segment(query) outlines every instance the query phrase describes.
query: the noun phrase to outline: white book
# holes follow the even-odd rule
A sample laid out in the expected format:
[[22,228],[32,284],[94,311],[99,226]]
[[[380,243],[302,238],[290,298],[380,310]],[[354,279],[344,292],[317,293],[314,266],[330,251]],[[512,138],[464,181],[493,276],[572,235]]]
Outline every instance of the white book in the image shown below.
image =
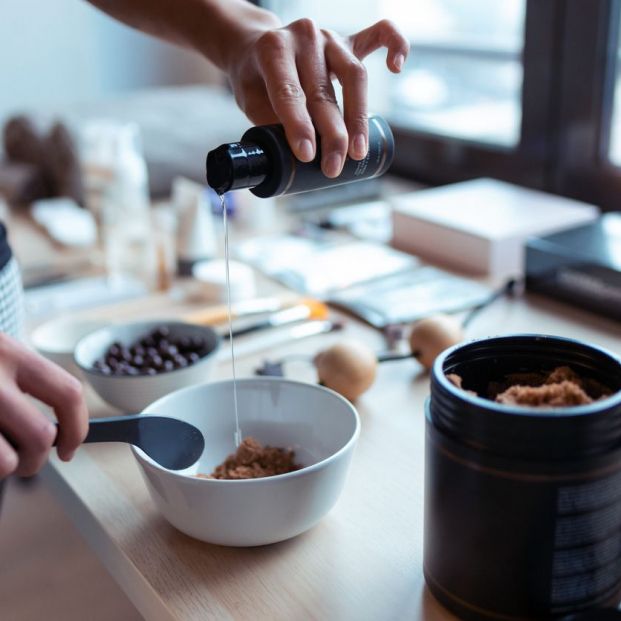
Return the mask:
[[527,237],[548,234],[581,225],[596,219],[600,213],[596,206],[571,199],[521,187],[492,179],[483,178],[396,196],[391,201],[393,212],[393,246],[416,255],[426,260],[467,273],[502,278],[521,276],[524,271],[524,248]]

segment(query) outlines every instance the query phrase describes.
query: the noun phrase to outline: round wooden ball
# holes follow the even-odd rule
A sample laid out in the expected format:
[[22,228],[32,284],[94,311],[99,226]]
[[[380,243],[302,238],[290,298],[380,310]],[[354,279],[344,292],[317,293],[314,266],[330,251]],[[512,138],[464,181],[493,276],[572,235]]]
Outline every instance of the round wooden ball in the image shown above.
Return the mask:
[[377,357],[368,347],[358,341],[342,341],[315,355],[314,363],[318,373],[319,382],[325,386],[334,390],[349,400],[354,401],[372,385],[376,375]]
[[436,357],[444,350],[462,341],[464,337],[463,329],[459,321],[450,316],[441,314],[422,319],[413,325],[409,338],[410,349],[415,358],[426,368],[431,368]]

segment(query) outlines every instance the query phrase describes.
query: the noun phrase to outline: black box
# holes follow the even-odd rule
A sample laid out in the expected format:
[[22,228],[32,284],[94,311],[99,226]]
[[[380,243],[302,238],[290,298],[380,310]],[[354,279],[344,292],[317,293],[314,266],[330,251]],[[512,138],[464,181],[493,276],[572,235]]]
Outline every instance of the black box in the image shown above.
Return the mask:
[[558,233],[542,237],[529,239],[526,246],[526,286],[529,290],[547,295],[621,321],[621,211],[604,215],[593,223]]

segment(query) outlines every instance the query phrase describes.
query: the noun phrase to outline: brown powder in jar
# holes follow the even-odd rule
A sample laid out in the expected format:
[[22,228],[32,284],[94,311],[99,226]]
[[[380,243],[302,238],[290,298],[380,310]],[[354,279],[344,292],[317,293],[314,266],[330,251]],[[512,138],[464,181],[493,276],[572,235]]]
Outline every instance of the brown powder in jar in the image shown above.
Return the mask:
[[242,441],[234,454],[229,455],[223,463],[217,466],[211,474],[196,474],[198,478],[219,479],[246,479],[267,477],[286,473],[301,469],[301,465],[294,463],[295,454],[293,450],[267,446],[263,446],[259,441],[251,437],[246,437]]
[[[523,372],[508,374],[501,382],[495,381],[490,382],[487,388],[488,398],[494,401],[508,405],[519,405],[531,407],[564,407],[588,404],[612,394],[608,388],[595,380],[580,377],[574,370],[566,366],[560,366],[549,372]],[[463,389],[461,377],[455,374],[447,374],[447,378],[458,387]],[[471,394],[477,394],[472,391],[465,390]]]
[[477,396],[479,395],[474,391],[465,389],[462,385],[463,380],[460,375],[451,373],[452,374],[446,374],[447,379],[457,387],[469,394]]
[[520,405],[532,407],[561,407],[581,405],[592,403],[593,399],[577,384],[569,380],[565,380],[557,383],[545,384],[538,386],[516,385],[510,387],[496,396],[495,401],[507,405]]

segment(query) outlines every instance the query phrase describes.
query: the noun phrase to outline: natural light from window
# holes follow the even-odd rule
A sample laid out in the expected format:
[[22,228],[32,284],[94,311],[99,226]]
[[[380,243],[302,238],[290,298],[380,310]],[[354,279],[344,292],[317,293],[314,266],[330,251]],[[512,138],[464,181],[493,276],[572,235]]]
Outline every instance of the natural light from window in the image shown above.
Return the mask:
[[521,123],[521,94],[523,73],[522,56],[524,36],[525,0],[469,0],[417,0],[415,10],[404,11],[401,0],[381,0],[382,13],[399,24],[412,43],[412,51],[404,75],[394,83],[390,100],[390,118],[398,123],[432,133],[512,147],[519,142]]
[[388,76],[383,65],[383,57],[377,54],[368,59],[370,109],[385,114],[390,121],[405,127],[441,135],[511,147],[519,142],[521,126],[521,96],[523,73],[522,59],[526,0],[419,0],[407,3],[402,0],[358,0],[354,2],[335,2],[331,0],[316,0],[310,3],[299,0],[272,0],[266,3],[287,22],[303,16],[313,17],[321,26],[332,28],[344,34],[350,34],[382,18],[389,18],[399,25],[412,43],[412,50],[402,75],[398,77]]
[[621,61],[621,38],[617,49],[616,72],[615,81],[614,104],[613,108],[609,148],[609,160],[617,166],[621,166]]

